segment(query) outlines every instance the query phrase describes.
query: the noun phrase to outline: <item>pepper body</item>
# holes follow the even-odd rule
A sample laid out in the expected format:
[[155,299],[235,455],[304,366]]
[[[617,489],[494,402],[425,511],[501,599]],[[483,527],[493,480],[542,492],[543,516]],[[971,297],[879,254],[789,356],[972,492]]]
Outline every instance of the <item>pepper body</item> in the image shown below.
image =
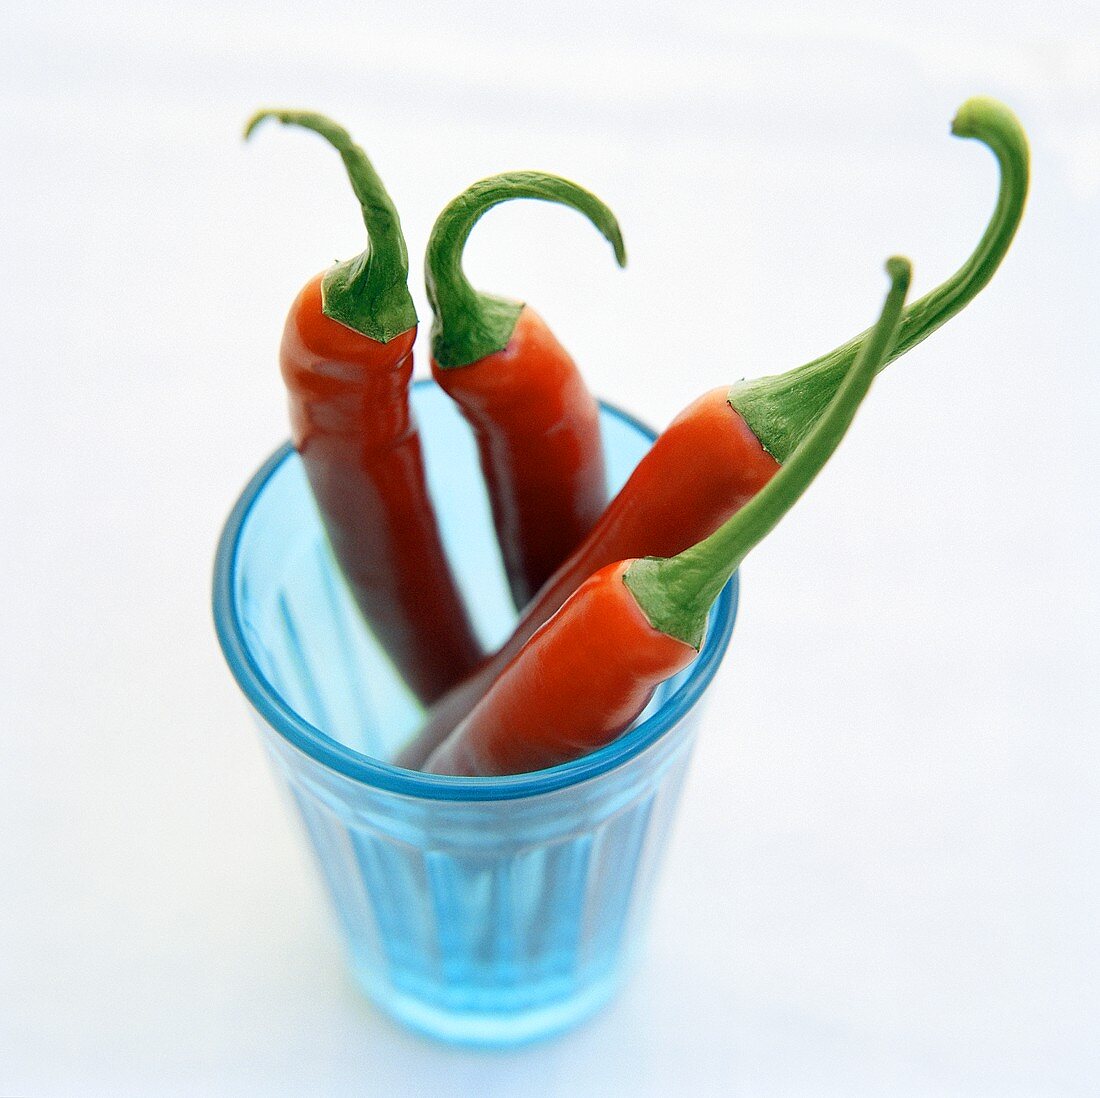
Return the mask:
[[433,359],[432,370],[435,380],[459,406],[475,435],[495,526],[513,599],[518,608],[526,606],[559,565],[573,552],[596,522],[606,503],[606,486],[597,407],[572,358],[535,311],[525,305],[506,348],[462,367],[442,367]]
[[419,436],[407,397],[416,327],[383,344],[324,316],[320,275],[306,285],[292,307],[285,326],[280,353],[281,370],[288,392],[293,443],[300,454],[332,548],[360,611],[412,691],[427,705],[476,668],[482,654],[446,557],[428,493]]
[[418,769],[445,737],[466,717],[521,648],[587,578],[609,564],[636,557],[674,555],[712,532],[759,492],[780,467],[764,449],[737,412],[727,402],[727,389],[719,388],[706,393],[678,415],[649,450],[583,542],[547,582],[524,611],[513,633],[498,652],[485,660],[474,674],[451,690],[432,707],[422,731],[396,758],[397,765]]
[[697,653],[691,646],[652,628],[622,578],[630,562],[620,562],[601,569],[582,583],[564,608],[539,628],[499,676],[492,689],[430,757],[424,767],[427,772],[471,776],[492,776],[528,772],[553,766],[590,752],[619,736],[641,712],[658,685],[690,663]]
[[455,401],[475,432],[498,540],[514,604],[521,611],[588,532],[607,502],[597,403],[587,389],[574,362],[540,317],[522,302],[477,291],[466,278],[461,259],[471,230],[485,213],[504,202],[523,198],[560,204],[584,214],[611,245],[620,267],[627,259],[619,225],[612,211],[595,195],[570,180],[538,171],[506,172],[476,182],[449,203],[439,215],[430,234],[425,261],[426,290],[434,313],[432,332],[433,376]]

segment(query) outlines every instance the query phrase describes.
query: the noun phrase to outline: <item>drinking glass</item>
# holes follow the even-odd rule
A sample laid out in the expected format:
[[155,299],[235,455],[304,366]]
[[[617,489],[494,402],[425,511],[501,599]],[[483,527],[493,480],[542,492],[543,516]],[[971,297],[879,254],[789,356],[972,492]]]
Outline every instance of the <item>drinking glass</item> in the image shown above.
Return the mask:
[[[354,975],[376,1005],[404,1023],[441,1040],[467,1045],[508,1046],[544,1037],[573,1025],[603,1004],[618,987],[636,952],[707,689],[728,646],[736,609],[737,576],[714,606],[699,658],[658,689],[645,712],[622,737],[585,757],[544,771],[507,777],[471,778],[426,775],[387,762],[414,732],[423,714],[358,614],[334,563],[298,455],[287,444],[273,454],[245,488],[223,531],[215,567],[214,608],[217,631],[230,669],[251,705],[270,756],[296,804],[340,922]],[[472,438],[448,399],[429,381],[412,389],[433,499],[448,553],[487,649],[502,642],[515,620]],[[613,406],[600,406],[610,490],[616,491],[653,440],[652,432]]]

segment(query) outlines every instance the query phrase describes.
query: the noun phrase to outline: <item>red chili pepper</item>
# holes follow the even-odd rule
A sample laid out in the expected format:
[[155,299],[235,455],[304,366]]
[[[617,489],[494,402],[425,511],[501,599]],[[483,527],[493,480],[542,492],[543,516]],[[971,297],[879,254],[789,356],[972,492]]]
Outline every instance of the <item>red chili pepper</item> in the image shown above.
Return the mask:
[[[616,561],[649,555],[669,557],[711,533],[749,501],[772,478],[820,416],[867,337],[866,332],[824,356],[788,373],[709,392],[682,412],[650,449],[584,542],[547,583],[524,612],[510,638],[477,672],[434,705],[420,733],[396,756],[396,764],[416,769],[470,712],[521,648],[589,575]],[[996,209],[974,253],[952,277],[907,308],[887,363],[915,346],[958,312],[987,284],[1007,251],[1022,216],[1028,185],[1028,152],[1026,136],[1010,110],[993,100],[978,98],[963,104],[952,127],[955,135],[976,138],[992,149],[1000,165],[1001,183]]]
[[751,549],[770,532],[809,485],[842,439],[897,333],[910,276],[909,262],[896,258],[886,264],[893,283],[879,319],[831,402],[782,468],[753,500],[707,538],[674,557],[649,557],[610,564],[585,581],[554,616],[536,632],[469,715],[427,761],[424,769],[432,773],[489,776],[522,773],[557,765],[589,753],[620,735],[640,714],[657,686],[690,663],[702,644],[709,607]]
[[288,390],[293,442],[301,457],[333,551],[361,613],[411,689],[422,702],[429,703],[476,667],[482,654],[447,560],[428,493],[419,437],[407,398],[417,320],[407,283],[408,259],[397,211],[368,159],[344,129],[319,114],[283,110],[258,112],[246,126],[246,138],[266,117],[313,130],[339,151],[361,205],[369,239],[367,251],[310,280],[296,299],[287,318],[280,351],[281,370]]
[[517,197],[567,204],[587,216],[612,245],[620,267],[626,263],[620,228],[612,212],[594,195],[566,179],[538,172],[512,172],[479,181],[453,200],[440,214],[430,236],[426,259],[427,290],[435,315],[432,333],[432,373],[439,385],[455,400],[474,431],[510,589],[516,606],[521,609],[591,530],[607,502],[597,403],[586,387],[573,359],[534,310],[522,303],[476,292],[462,272],[462,253],[473,226],[490,208]]

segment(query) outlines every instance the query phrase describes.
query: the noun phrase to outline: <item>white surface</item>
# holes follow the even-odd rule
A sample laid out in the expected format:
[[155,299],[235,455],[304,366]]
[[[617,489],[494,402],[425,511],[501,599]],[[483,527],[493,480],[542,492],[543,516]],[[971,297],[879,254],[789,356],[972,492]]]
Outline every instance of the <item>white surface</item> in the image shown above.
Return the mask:
[[[1100,377],[1100,29],[1091,4],[834,4],[818,15],[715,3],[691,5],[407,5],[333,4],[322,18],[299,4],[18,4],[0,14],[2,424],[3,746],[0,761],[0,1094],[1082,1095],[1100,1092],[1100,958],[1097,539]],[[402,210],[416,270],[434,211],[472,179],[502,169],[539,166],[578,178],[608,199],[624,224],[631,266],[619,273],[593,230],[571,212],[521,204],[494,213],[475,233],[469,261],[476,282],[534,302],[582,362],[594,388],[659,424],[707,387],[795,365],[868,324],[882,300],[886,254],[909,253],[921,293],[963,259],[992,207],[996,172],[987,151],[946,135],[956,105],[981,91],[1014,105],[1034,138],[1035,176],[1030,213],[1002,273],[967,313],[885,373],[839,455],[797,511],[745,567],[743,610],[691,774],[640,971],[621,1000],[585,1028],[544,1048],[492,1056],[444,1050],[397,1031],[352,991],[318,885],[214,641],[206,602],[216,532],[241,484],[286,431],[274,356],[284,311],[304,277],[362,246],[358,219],[336,157],[311,136],[271,128],[243,149],[237,129],[257,105],[294,104],[332,112],[367,145]]]

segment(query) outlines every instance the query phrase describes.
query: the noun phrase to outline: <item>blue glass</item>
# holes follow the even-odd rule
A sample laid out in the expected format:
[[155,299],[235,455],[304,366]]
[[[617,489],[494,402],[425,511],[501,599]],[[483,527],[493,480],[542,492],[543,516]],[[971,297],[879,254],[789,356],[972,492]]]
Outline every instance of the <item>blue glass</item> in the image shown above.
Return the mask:
[[[266,746],[292,792],[331,895],[359,983],[380,1007],[411,1027],[445,1041],[486,1046],[512,1045],[550,1035],[574,1024],[604,1003],[620,982],[636,948],[695,733],[701,700],[729,643],[738,598],[736,576],[716,603],[702,652],[689,668],[660,687],[641,719],[619,739],[583,759],[535,773],[502,778],[463,778],[418,774],[386,763],[416,728],[422,713],[360,618],[338,576],[297,455],[285,445],[254,475],[227,522],[218,550],[214,590],[215,625],[229,666],[255,711]],[[444,539],[485,644],[496,645],[510,632],[514,619],[472,438],[448,399],[431,383],[418,383],[412,393]],[[610,488],[616,491],[652,442],[653,433],[616,408],[601,407]]]

